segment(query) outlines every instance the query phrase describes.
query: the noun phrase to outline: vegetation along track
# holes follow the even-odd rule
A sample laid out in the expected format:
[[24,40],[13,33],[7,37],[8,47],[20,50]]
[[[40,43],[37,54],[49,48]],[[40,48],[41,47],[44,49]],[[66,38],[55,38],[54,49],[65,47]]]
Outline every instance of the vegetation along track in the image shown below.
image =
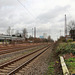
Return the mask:
[[14,75],[12,74],[16,73],[25,66],[33,60],[40,55],[50,47],[50,45],[47,45],[47,46],[43,48],[33,52],[27,55],[21,57],[13,60],[4,64],[0,66],[0,75]]
[[[24,49],[26,49],[38,46],[40,45],[33,45],[31,46],[19,47],[8,49],[6,50],[2,49],[4,50],[0,50],[0,55],[13,52],[18,51]],[[42,45],[42,44],[41,43],[41,45]]]

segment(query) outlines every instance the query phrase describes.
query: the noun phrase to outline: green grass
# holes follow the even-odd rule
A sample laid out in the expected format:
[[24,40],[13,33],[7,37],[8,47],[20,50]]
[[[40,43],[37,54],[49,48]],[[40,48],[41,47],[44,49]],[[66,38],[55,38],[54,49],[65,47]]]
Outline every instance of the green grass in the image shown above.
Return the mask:
[[65,59],[66,64],[70,72],[71,73],[75,73],[75,58],[68,58],[70,59]]
[[48,66],[48,68],[46,72],[45,71],[44,75],[55,75],[55,71],[54,64],[55,64],[53,56],[54,56],[53,53],[52,51],[48,59],[50,60],[47,62]]
[[50,62],[50,66],[49,64],[47,75],[54,75],[54,62]]
[[[66,53],[70,54],[71,52],[75,57],[75,43],[60,43],[57,48],[56,51],[56,52],[58,55],[59,56],[64,54],[68,54]],[[65,59],[66,64],[70,72],[70,73],[74,74],[73,73],[75,74],[75,58],[72,57],[68,59]]]
[[65,59],[65,61],[70,62],[75,62],[75,58],[68,58],[70,59]]

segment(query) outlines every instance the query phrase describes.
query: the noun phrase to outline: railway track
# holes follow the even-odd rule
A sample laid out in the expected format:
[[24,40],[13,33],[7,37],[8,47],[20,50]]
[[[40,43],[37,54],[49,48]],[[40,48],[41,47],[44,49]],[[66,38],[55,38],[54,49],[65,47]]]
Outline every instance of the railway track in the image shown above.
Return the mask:
[[23,45],[18,45],[8,46],[0,47],[0,50],[4,50],[17,48],[28,46],[38,45],[36,44],[21,44]]
[[48,46],[41,48],[43,49],[38,49],[38,50],[26,55],[19,58],[13,60],[2,65],[0,65],[0,75],[13,75],[17,73],[18,73],[19,69],[20,70],[28,64],[37,57],[47,50],[50,46],[51,45],[46,45]]
[[23,44],[17,45],[17,44],[12,46],[8,46],[0,47],[0,51],[5,50],[18,48],[27,47],[31,46],[42,45],[42,43],[38,43],[40,44],[36,43],[38,44],[33,43],[35,44]]
[[6,50],[2,49],[4,50],[0,50],[0,55],[13,52],[21,50],[30,48],[35,47],[40,45],[33,45],[31,46],[27,46],[23,47],[11,48]]
[[4,54],[0,55],[0,65],[4,63],[14,59],[15,58],[20,57],[24,55],[28,54],[35,51],[44,47],[48,45],[41,45],[39,46],[38,46],[26,49],[21,50],[14,52]]

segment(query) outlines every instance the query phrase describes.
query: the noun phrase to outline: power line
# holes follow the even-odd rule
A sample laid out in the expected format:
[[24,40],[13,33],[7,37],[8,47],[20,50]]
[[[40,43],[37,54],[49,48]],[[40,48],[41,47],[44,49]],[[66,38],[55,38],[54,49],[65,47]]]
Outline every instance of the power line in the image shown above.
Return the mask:
[[26,6],[21,3],[23,2],[21,2],[18,0],[17,0],[27,12],[34,18],[35,18],[31,13],[26,7]]
[[67,11],[69,14],[72,19],[72,16],[67,8]]
[[66,11],[67,12],[68,12],[71,18],[72,20],[73,18],[68,8]]

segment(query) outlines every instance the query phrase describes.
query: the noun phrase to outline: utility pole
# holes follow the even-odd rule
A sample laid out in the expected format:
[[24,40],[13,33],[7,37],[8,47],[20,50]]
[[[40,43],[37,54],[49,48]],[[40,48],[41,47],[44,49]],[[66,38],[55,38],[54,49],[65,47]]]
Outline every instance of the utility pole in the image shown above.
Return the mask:
[[60,38],[61,36],[61,29],[60,31]]
[[32,29],[32,38],[33,36],[33,27]]
[[67,21],[66,17],[66,13],[65,15],[65,37],[67,38],[67,22],[66,21]]
[[36,38],[36,27],[34,27],[34,38]]

